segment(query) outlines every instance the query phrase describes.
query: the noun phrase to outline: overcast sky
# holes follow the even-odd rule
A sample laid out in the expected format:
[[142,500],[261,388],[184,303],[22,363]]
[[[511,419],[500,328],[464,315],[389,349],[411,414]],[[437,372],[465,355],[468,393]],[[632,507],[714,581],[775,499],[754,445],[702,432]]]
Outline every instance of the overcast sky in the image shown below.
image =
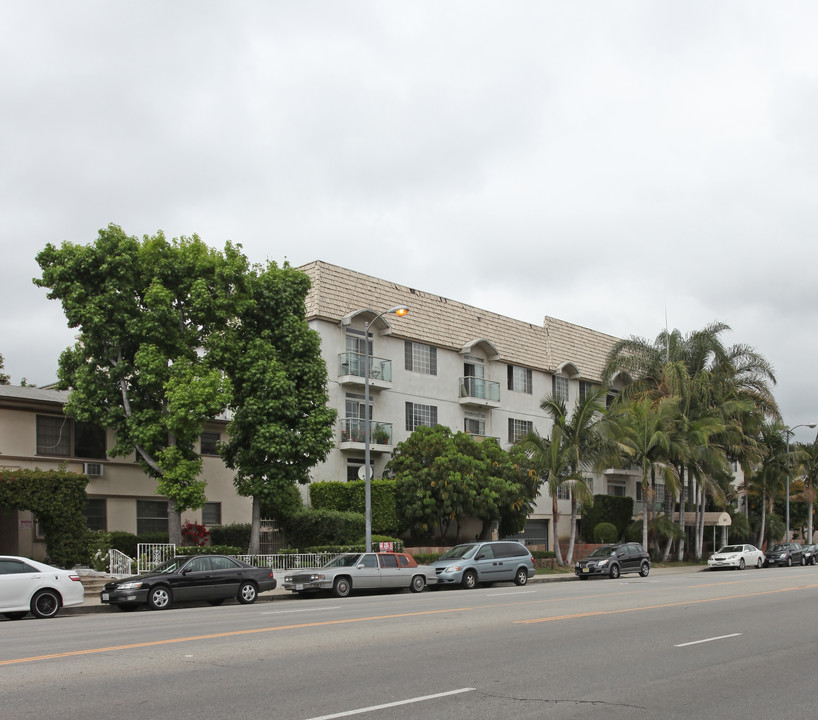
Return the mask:
[[[34,257],[49,242],[92,243],[99,229],[113,222],[130,234],[198,235],[213,247],[239,242],[251,260],[303,263],[319,259],[537,324],[546,314],[617,336],[655,337],[667,324],[687,334],[717,319],[732,326],[724,342],[751,344],[775,366],[778,400],[787,424],[818,422],[818,269],[818,2],[622,2],[422,2],[235,2],[51,2],[0,0],[0,268],[0,350],[12,382],[54,382],[59,353],[73,341],[59,304],[31,282],[40,273]],[[812,440],[814,431],[800,429],[797,439]]]

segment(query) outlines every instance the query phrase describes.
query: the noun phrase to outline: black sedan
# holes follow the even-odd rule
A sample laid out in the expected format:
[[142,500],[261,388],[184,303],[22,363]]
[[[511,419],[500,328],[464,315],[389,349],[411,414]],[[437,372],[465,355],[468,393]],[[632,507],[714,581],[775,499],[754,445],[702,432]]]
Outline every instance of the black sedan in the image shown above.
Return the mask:
[[781,543],[775,544],[768,548],[765,554],[765,567],[776,565],[781,566],[791,566],[794,564],[806,565],[806,559],[801,545],[791,542],[789,543]]
[[116,606],[123,610],[131,610],[143,604],[154,610],[167,609],[173,602],[206,601],[213,605],[218,605],[226,599],[235,598],[242,604],[254,603],[260,593],[275,589],[276,581],[271,568],[258,568],[231,557],[219,555],[176,556],[147,573],[107,583],[99,594],[102,603]]

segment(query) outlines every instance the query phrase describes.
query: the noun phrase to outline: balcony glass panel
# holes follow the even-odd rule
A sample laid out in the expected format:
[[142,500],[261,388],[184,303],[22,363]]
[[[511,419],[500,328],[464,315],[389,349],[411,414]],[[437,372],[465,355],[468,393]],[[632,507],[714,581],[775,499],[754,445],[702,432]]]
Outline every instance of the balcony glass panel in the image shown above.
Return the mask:
[[487,380],[483,378],[469,376],[460,378],[460,397],[468,397],[500,403],[500,386],[498,382]]
[[[365,443],[365,436],[366,420],[362,418],[346,418],[341,421],[341,442],[352,442]],[[370,439],[371,445],[392,445],[392,423],[375,421],[371,421],[370,426]]]
[[[364,378],[366,358],[363,353],[348,352],[339,354],[339,376],[351,375]],[[380,380],[391,382],[392,378],[391,360],[377,357],[370,357],[370,380]]]

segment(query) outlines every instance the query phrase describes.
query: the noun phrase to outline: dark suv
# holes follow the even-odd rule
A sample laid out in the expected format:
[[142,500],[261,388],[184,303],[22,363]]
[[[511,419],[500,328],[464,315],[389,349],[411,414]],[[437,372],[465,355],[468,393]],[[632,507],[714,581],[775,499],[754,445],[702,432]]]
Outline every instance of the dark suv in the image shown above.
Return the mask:
[[607,575],[615,580],[623,573],[637,572],[643,577],[647,577],[650,571],[651,564],[649,555],[639,543],[605,544],[597,548],[586,557],[576,562],[575,567],[575,573],[582,581],[593,575]]
[[770,566],[774,565],[783,566],[791,566],[794,564],[806,565],[806,559],[803,552],[803,546],[796,543],[779,543],[769,547],[766,552],[764,566]]

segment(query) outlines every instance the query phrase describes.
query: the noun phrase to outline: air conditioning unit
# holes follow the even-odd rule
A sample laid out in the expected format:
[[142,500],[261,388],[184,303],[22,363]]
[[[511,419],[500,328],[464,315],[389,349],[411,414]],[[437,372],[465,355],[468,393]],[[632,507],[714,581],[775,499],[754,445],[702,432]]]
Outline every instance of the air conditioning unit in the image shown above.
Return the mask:
[[100,463],[83,463],[83,474],[84,474],[90,477],[103,477],[104,466]]

